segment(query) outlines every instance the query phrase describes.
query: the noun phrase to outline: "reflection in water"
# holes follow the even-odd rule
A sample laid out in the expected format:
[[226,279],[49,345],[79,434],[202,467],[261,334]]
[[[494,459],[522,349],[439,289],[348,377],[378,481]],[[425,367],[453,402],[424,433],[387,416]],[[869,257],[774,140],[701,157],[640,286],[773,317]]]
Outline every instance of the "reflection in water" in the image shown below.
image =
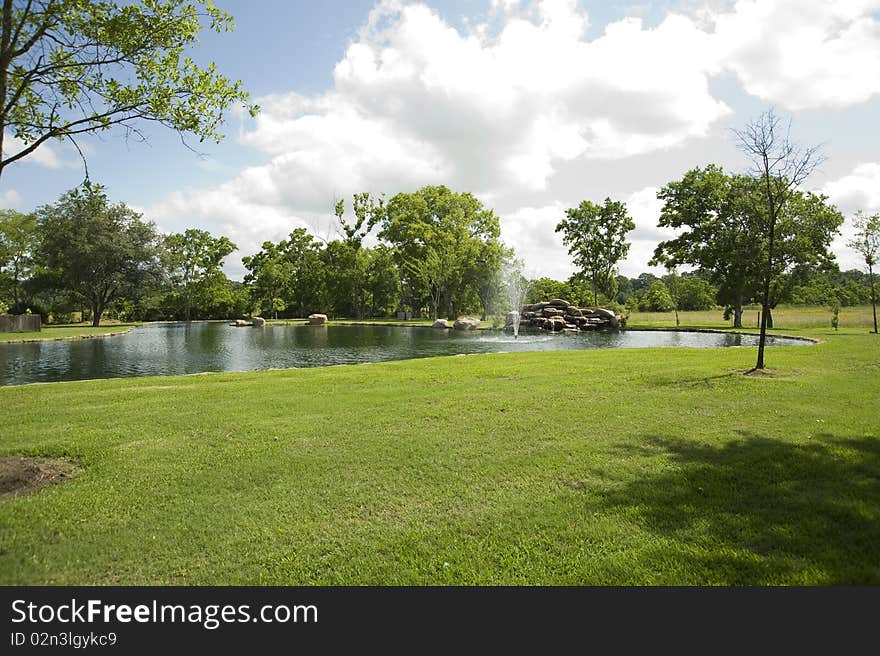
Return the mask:
[[[275,368],[308,367],[405,359],[456,354],[523,351],[686,346],[695,347],[756,346],[757,337],[719,333],[698,333],[655,331],[634,331],[549,334],[520,334],[519,338],[496,332],[465,332],[385,326],[278,326],[261,328],[237,328],[215,322],[211,323],[156,324],[137,328],[126,335],[107,338],[0,345],[0,385],[115,377],[183,374],[213,371],[243,371]],[[768,345],[809,344],[804,341],[769,337]]]

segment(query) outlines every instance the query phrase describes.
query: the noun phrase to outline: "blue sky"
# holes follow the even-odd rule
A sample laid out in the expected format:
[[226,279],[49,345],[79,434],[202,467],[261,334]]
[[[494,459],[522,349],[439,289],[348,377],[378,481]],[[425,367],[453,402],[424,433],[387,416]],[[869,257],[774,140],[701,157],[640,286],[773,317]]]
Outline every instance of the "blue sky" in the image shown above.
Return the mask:
[[[222,144],[198,144],[202,157],[183,147],[177,134],[145,124],[149,143],[127,142],[119,132],[85,140],[91,178],[107,187],[112,198],[136,207],[166,232],[197,226],[231,237],[240,247],[226,262],[230,275],[241,276],[240,256],[253,252],[264,239],[279,239],[296,227],[307,227],[321,238],[332,238],[332,200],[360,191],[391,194],[435,183],[474,193],[501,216],[503,240],[517,249],[532,274],[565,278],[572,270],[554,226],[568,206],[609,196],[626,202],[637,223],[631,254],[621,268],[629,276],[643,271],[657,241],[668,236],[657,229],[657,189],[692,167],[716,162],[733,171],[747,165],[734,146],[729,132],[771,106],[793,120],[793,136],[805,144],[823,143],[828,160],[806,185],[827,195],[848,216],[857,209],[880,212],[880,0],[852,0],[846,3],[738,0],[729,2],[578,2],[574,0],[454,0],[419,2],[356,0],[318,2],[217,0],[237,21],[234,33],[205,34],[192,56],[239,80],[264,109],[256,121],[230,115]],[[83,180],[82,163],[69,147],[57,144],[5,170],[0,186],[0,205],[26,211],[53,200]],[[834,246],[844,269],[859,265],[841,237]]]

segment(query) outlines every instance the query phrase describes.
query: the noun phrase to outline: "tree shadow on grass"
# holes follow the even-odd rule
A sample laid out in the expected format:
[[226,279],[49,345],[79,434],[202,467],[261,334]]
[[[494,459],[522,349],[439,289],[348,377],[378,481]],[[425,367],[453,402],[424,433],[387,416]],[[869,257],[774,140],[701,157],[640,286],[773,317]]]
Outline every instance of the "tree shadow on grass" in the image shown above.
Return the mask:
[[647,436],[643,454],[665,452],[676,466],[660,474],[611,486],[601,497],[602,510],[635,513],[646,530],[655,533],[665,545],[678,545],[680,552],[669,557],[687,560],[700,581],[738,584],[812,583],[819,584],[880,584],[880,439],[846,439],[827,434],[815,436],[810,444],[794,444],[739,431],[740,438],[718,446],[695,443],[687,440]]

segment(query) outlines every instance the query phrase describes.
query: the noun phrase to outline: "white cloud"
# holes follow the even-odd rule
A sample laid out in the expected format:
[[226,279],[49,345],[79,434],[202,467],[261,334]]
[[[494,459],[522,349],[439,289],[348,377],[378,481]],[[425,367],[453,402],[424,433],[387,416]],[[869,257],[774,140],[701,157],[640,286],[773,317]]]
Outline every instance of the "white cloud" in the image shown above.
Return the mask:
[[[562,280],[568,278],[574,271],[561,234],[555,232],[556,225],[564,218],[566,209],[576,205],[579,201],[566,204],[560,202],[540,207],[524,207],[502,217],[502,239],[509,244],[517,244],[517,255],[523,259],[525,274],[529,277],[549,277]],[[654,249],[658,241],[675,236],[671,230],[657,227],[663,203],[656,198],[657,187],[647,187],[621,198],[636,226],[628,235],[631,245],[628,255],[617,267],[621,274],[633,277],[645,271],[663,272],[662,267],[648,267],[647,263],[653,256]],[[605,199],[593,197],[592,202],[601,203]]]
[[719,55],[729,69],[735,72],[748,92],[766,101],[781,105],[792,111],[819,108],[839,108],[866,101],[880,92],[880,23],[876,14],[880,9],[880,0],[847,0],[843,2],[804,2],[800,0],[740,0],[731,11],[714,15]]
[[821,189],[840,210],[848,214],[860,209],[869,213],[880,211],[880,163],[861,163],[856,166],[851,173],[836,180],[827,182]]
[[853,215],[860,210],[869,215],[880,213],[880,163],[862,163],[854,167],[851,173],[832,181],[827,182],[820,190],[847,218],[840,235],[832,244],[832,250],[838,254],[838,264],[842,270],[856,268],[861,269],[864,265],[863,258],[845,244],[855,235],[852,220]]
[[[21,162],[31,162],[51,169],[68,168],[80,165],[76,160],[70,159],[60,153],[56,144],[47,141],[42,144],[34,151],[21,160]],[[8,157],[13,156],[25,149],[27,145],[20,139],[9,133],[4,134],[4,146],[3,153],[4,157]]]
[[21,206],[22,198],[20,194],[14,189],[10,189],[0,194],[0,209],[15,209]]

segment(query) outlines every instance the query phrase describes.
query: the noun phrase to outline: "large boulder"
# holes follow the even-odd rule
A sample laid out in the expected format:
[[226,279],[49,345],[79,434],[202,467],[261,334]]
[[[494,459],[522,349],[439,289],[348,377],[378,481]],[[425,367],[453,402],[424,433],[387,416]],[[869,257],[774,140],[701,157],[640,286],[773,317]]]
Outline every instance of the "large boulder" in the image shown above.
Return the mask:
[[452,328],[447,319],[437,319],[432,323],[432,328],[443,329],[448,329]]
[[316,314],[318,313],[309,315],[308,319],[309,321],[309,325],[324,325],[327,321],[327,316],[324,314]]
[[243,319],[240,319],[236,320],[232,323],[230,325],[237,327],[241,327],[250,326],[251,324],[247,321]]
[[266,324],[266,320],[262,317],[256,316],[252,318],[252,323],[253,327],[264,327]]
[[550,306],[564,309],[569,307],[571,305],[568,301],[561,299],[553,299],[548,302],[549,307]]
[[477,329],[481,321],[477,318],[464,316],[456,319],[453,326],[455,330],[473,330]]

